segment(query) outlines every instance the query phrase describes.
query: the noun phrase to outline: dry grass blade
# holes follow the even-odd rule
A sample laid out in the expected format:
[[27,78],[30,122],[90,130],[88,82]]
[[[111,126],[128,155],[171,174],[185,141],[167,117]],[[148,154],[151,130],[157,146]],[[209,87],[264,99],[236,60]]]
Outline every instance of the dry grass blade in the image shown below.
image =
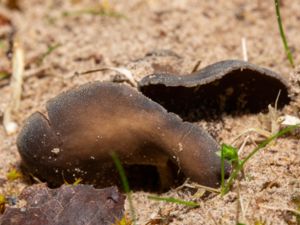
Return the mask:
[[82,72],[76,73],[72,76],[69,78],[73,78],[74,76],[83,75],[84,75],[101,71],[109,70],[117,72],[125,76],[129,83],[134,87],[138,86],[136,81],[133,77],[133,75],[131,71],[125,68],[119,67],[102,67],[104,68],[95,69]]
[[246,39],[244,36],[241,41],[242,45],[243,60],[246,61],[248,61],[248,55],[247,46]]
[[260,205],[260,207],[265,209],[277,211],[286,211],[291,212],[297,215],[300,215],[300,211],[290,208],[279,207],[275,207],[266,205]]
[[271,136],[271,132],[258,128],[250,128],[242,132],[237,136],[236,136],[230,144],[232,145],[240,138],[244,135],[245,135],[251,132],[255,132],[255,133],[259,134],[264,137],[269,137]]
[[207,191],[213,193],[220,193],[220,189],[212,188],[207,186],[201,185],[197,183],[193,182],[191,184],[188,178],[183,184],[174,189],[175,190],[177,191],[186,187],[194,189],[203,189],[201,190]]
[[7,134],[10,135],[16,132],[17,128],[17,124],[13,121],[12,116],[12,114],[16,113],[18,111],[20,104],[20,102],[22,91],[23,76],[24,70],[24,54],[23,49],[19,42],[15,40],[14,45],[13,57],[12,62],[12,69],[13,71],[10,84],[11,96],[9,103],[4,111],[3,122],[4,127]]
[[196,202],[190,201],[186,201],[184,200],[171,197],[162,197],[154,195],[150,195],[149,197],[148,195],[148,199],[159,201],[163,201],[169,203],[174,203],[187,206],[190,207],[199,207],[199,204]]

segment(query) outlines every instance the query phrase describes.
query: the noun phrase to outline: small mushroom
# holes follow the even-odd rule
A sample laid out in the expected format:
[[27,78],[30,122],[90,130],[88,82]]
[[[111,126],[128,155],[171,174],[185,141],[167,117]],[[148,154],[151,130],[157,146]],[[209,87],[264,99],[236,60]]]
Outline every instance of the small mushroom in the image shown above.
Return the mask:
[[[31,115],[27,120],[17,139],[17,146],[22,159],[22,165],[29,173],[55,186],[61,184],[65,181],[72,182],[78,177],[87,183],[92,183],[99,187],[107,186],[115,184],[120,186],[120,180],[111,156],[112,151],[116,153],[124,166],[131,186],[137,183],[136,187],[146,189],[149,184],[152,190],[166,190],[180,179],[181,172],[192,180],[208,186],[218,186],[220,179],[220,158],[215,154],[218,149],[218,145],[212,137],[199,127],[188,122],[183,122],[177,115],[167,112],[164,108],[128,86],[120,84],[93,82],[61,94],[47,102],[48,117],[38,112]],[[158,179],[153,181],[153,176]],[[157,183],[153,186],[152,181]]]
[[216,118],[225,112],[235,115],[242,113],[256,113],[267,110],[269,104],[273,104],[280,92],[278,104],[278,108],[282,107],[290,101],[287,82],[279,75],[270,70],[243,61],[235,60],[226,60],[210,65],[199,71],[188,75],[177,75],[164,73],[149,75],[142,79],[139,83],[139,89],[145,95],[165,107],[168,111],[173,112],[179,115],[185,120],[192,121],[196,121],[203,118],[207,119]]

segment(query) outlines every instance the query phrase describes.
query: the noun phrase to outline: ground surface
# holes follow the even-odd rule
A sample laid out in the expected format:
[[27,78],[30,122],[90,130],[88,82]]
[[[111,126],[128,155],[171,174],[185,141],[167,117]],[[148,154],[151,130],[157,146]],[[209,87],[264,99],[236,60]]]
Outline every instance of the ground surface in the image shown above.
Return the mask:
[[[288,78],[300,76],[299,70],[291,68],[284,53],[277,25],[273,1],[234,0],[230,1],[183,1],[179,0],[169,1],[150,0],[110,1],[110,9],[120,14],[107,16],[91,14],[85,11],[99,7],[99,3],[92,1],[71,0],[67,1],[50,1],[32,0],[21,3],[21,11],[12,11],[0,5],[0,13],[11,20],[16,28],[18,37],[24,48],[26,65],[21,105],[19,111],[14,117],[21,128],[24,119],[37,110],[44,111],[45,102],[64,90],[94,80],[110,80],[117,74],[113,71],[92,73],[87,75],[70,78],[74,73],[108,66],[128,68],[134,74],[134,78],[138,80],[152,72],[154,64],[164,67],[168,66],[173,70],[186,73],[192,70],[197,62],[201,61],[200,68],[223,59],[242,59],[241,39],[246,37],[249,61],[256,64],[270,68]],[[161,224],[235,224],[239,215],[239,221],[248,224],[297,224],[295,215],[291,211],[297,207],[291,200],[300,195],[300,141],[298,136],[284,138],[253,157],[245,168],[246,178],[240,181],[239,196],[237,186],[223,198],[215,194],[205,195],[192,195],[189,189],[169,191],[166,195],[195,200],[202,206],[193,210],[181,206],[147,200],[148,193],[134,193],[134,203],[138,216],[138,224],[145,224],[150,221],[155,222],[154,218],[160,218]],[[7,172],[14,166],[18,167],[20,160],[15,143],[17,135],[8,136],[1,125],[0,130],[0,193],[12,196],[17,195],[20,190],[27,185],[23,180],[5,182]],[[227,115],[222,124],[217,126],[216,138],[222,142],[231,143],[237,135],[252,127],[268,129],[268,115],[252,115],[233,119]],[[300,44],[299,40],[300,20],[300,1],[286,0],[282,6],[282,16],[288,39],[294,53],[296,67],[300,62]],[[1,45],[0,54],[1,58],[0,65],[1,70],[10,71],[10,62],[5,55],[7,48],[7,37],[11,27],[4,23],[0,28]],[[0,114],[2,114],[10,101],[11,89],[7,79],[0,81]],[[285,108],[281,114],[288,113],[299,117],[299,96],[294,103]],[[244,155],[254,147],[253,141],[258,140],[259,136],[250,134],[241,155]],[[41,61],[42,56],[53,46],[57,47]],[[236,142],[238,148],[247,137],[244,136]],[[237,211],[238,201],[243,206]],[[296,91],[298,83],[293,83],[293,87]]]

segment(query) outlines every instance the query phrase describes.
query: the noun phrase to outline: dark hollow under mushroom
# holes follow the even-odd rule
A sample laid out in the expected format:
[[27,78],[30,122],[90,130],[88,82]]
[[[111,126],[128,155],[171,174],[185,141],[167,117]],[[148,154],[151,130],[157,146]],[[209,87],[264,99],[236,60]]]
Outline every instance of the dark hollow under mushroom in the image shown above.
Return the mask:
[[213,119],[217,118],[224,113],[229,113],[233,115],[237,115],[243,113],[253,113],[264,112],[269,104],[274,104],[280,90],[281,91],[278,103],[278,108],[282,107],[290,101],[287,82],[279,75],[270,70],[243,61],[235,60],[226,60],[210,65],[199,71],[188,75],[158,74],[148,75],[139,82],[139,89],[145,95],[165,107],[168,111],[173,112],[181,116],[184,120],[195,121],[202,119]]
[[120,180],[111,156],[112,151],[117,154],[125,168],[129,182],[134,189],[166,190],[181,180],[182,174],[192,180],[208,186],[218,186],[220,179],[220,158],[215,154],[219,147],[210,135],[200,128],[190,123],[182,121],[177,115],[167,112],[164,108],[133,89],[125,85],[109,83],[93,82],[61,94],[47,102],[48,117],[38,112],[31,115],[27,120],[17,139],[17,146],[22,159],[22,165],[28,172],[52,185],[60,185],[65,181],[72,182],[77,178],[81,178],[87,183],[92,183],[99,187],[114,185],[120,185]]

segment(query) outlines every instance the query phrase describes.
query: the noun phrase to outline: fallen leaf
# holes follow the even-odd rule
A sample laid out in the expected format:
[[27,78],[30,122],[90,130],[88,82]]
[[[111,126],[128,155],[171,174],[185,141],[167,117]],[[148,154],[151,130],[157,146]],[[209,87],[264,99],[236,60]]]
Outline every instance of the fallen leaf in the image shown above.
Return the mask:
[[42,184],[38,184],[29,187],[24,190],[18,199],[24,199],[27,203],[24,207],[18,208],[8,207],[0,219],[0,225],[16,225],[20,224],[25,225],[53,225],[57,224],[72,225],[83,225],[87,224],[92,225],[110,225],[123,218],[124,208],[124,201],[125,197],[119,193],[116,187],[110,187],[102,189],[96,189],[89,185],[82,185],[80,184],[75,186],[69,185],[64,185],[56,189],[51,189]]

